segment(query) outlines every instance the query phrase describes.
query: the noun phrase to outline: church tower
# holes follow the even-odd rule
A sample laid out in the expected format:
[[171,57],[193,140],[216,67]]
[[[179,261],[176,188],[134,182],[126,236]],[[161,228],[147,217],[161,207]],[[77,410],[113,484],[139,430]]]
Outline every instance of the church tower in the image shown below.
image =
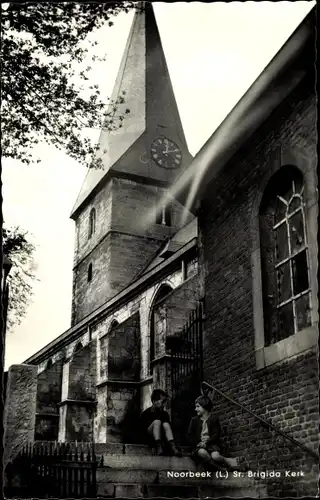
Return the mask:
[[[111,100],[115,101],[125,91],[125,101],[118,109],[119,114],[129,109],[130,113],[125,116],[122,127],[114,131],[101,130],[98,157],[102,157],[103,169],[89,169],[71,215],[76,224],[73,288],[72,324],[76,323],[120,292],[140,274],[163,243],[181,227],[181,216],[184,209],[177,200],[172,199],[163,207],[161,202],[168,188],[193,159],[188,150],[153,10],[151,4],[144,4],[145,8],[136,11]],[[190,213],[184,223],[188,222],[194,217]]]

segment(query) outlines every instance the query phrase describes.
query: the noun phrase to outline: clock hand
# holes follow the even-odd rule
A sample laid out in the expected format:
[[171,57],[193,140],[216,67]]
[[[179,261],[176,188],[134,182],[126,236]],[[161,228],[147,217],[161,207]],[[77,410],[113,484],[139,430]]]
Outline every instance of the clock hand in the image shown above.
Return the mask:
[[165,152],[167,153],[170,153],[179,152],[179,149],[175,148],[177,149],[169,149]]

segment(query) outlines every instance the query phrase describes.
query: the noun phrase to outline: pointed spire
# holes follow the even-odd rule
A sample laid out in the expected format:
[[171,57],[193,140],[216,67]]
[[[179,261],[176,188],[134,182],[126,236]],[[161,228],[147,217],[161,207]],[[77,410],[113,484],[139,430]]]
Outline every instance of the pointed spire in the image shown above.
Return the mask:
[[[124,113],[126,109],[130,110],[123,121],[122,127],[112,132],[102,129],[99,140],[99,150],[98,155],[103,161],[103,168],[89,170],[74,207],[71,216],[75,218],[80,206],[110,172],[145,177],[156,182],[171,183],[188,165],[192,158],[188,150],[163,50],[159,33],[151,3],[140,2],[135,14],[111,99],[115,102],[124,91],[125,102],[118,107],[117,113]],[[164,136],[178,145],[182,155],[182,160],[179,168],[172,170],[167,170],[156,165],[150,158],[150,148],[153,140],[160,136]]]

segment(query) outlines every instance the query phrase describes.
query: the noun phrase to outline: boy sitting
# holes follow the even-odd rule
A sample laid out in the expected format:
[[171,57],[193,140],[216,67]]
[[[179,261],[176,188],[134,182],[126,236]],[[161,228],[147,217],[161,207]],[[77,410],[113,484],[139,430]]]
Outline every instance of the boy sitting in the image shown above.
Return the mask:
[[221,455],[221,450],[220,437],[221,429],[219,419],[217,416],[212,413],[213,403],[207,396],[199,396],[195,402],[195,410],[198,415],[191,419],[188,432],[188,440],[195,448],[193,455],[194,459],[203,463],[209,468],[214,468],[216,464],[219,466],[229,469],[234,469],[245,470],[245,463],[241,464],[239,458],[228,458]]
[[146,409],[141,415],[142,431],[147,438],[148,444],[155,445],[157,455],[165,455],[164,447],[168,449],[170,455],[177,456],[181,456],[181,454],[175,446],[173,434],[171,426],[169,414],[164,409],[168,397],[166,393],[160,389],[155,389],[151,395],[152,406]]

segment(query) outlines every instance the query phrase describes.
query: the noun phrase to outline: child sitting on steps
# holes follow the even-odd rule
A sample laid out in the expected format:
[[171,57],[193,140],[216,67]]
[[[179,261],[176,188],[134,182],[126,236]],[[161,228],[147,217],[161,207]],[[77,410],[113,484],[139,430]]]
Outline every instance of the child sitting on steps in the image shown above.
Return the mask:
[[219,418],[212,413],[213,405],[211,400],[206,396],[199,396],[195,402],[195,410],[198,415],[191,419],[188,431],[188,439],[191,445],[195,447],[193,457],[197,462],[201,462],[208,468],[214,468],[216,464],[221,467],[229,469],[246,470],[247,466],[244,459],[239,457],[235,458],[228,458],[221,455],[221,449],[220,436],[221,430]]
[[164,410],[167,399],[167,394],[160,389],[155,389],[151,395],[152,406],[146,409],[141,415],[141,421],[143,434],[147,439],[148,443],[155,447],[157,455],[165,455],[165,448],[167,448],[170,455],[175,456],[181,456],[181,454],[175,445],[169,414]]

